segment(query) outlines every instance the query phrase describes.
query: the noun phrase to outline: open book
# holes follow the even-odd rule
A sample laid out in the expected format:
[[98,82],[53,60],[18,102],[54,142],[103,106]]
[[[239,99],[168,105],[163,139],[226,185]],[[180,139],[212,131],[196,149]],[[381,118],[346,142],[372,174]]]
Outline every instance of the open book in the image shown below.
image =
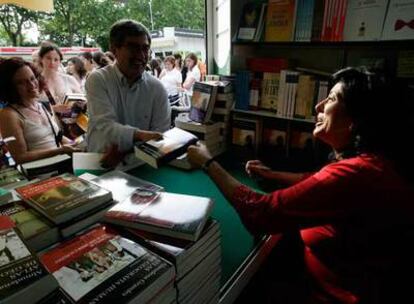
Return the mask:
[[146,142],[137,144],[134,149],[136,157],[142,160],[150,165],[155,168],[158,168],[161,164],[166,163],[185,153],[188,147],[189,146],[196,143],[199,140],[196,136],[189,132],[182,130],[178,128],[173,128],[163,133],[163,138],[159,140],[150,140]]

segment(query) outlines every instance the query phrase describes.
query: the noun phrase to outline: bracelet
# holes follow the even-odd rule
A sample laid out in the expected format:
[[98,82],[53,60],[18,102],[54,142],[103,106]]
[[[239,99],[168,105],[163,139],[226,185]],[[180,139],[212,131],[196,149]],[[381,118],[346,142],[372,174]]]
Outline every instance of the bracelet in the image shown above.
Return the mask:
[[202,165],[202,167],[203,171],[208,172],[208,169],[210,165],[213,161],[215,161],[214,157],[213,157],[209,159]]

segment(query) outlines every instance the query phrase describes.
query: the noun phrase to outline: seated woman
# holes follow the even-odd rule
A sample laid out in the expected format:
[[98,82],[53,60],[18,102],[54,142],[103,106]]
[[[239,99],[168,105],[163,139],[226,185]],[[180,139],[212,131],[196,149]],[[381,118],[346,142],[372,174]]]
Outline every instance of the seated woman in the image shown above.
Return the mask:
[[[363,68],[346,68],[333,75],[333,86],[328,97],[316,104],[317,118],[313,133],[315,137],[331,146],[336,156],[336,161],[327,165],[314,174],[302,174],[273,172],[258,162],[248,162],[247,173],[263,175],[285,183],[289,187],[267,194],[260,194],[243,185],[231,176],[214,160],[204,146],[191,146],[188,150],[188,158],[194,165],[203,167],[237,211],[246,227],[251,231],[269,234],[292,231],[298,231],[304,244],[302,257],[305,268],[303,277],[309,289],[298,302],[288,301],[283,303],[401,303],[394,300],[402,294],[410,295],[412,303],[411,287],[403,288],[404,277],[400,274],[413,264],[411,247],[414,237],[414,162],[410,151],[405,145],[413,133],[412,111],[409,104],[410,100],[407,88],[379,73],[372,73]],[[299,289],[288,296],[299,296],[304,291]],[[398,114],[389,112],[391,104],[393,109],[398,109]]]
[[33,65],[20,58],[13,58],[2,61],[0,65],[0,99],[6,101],[7,105],[0,113],[0,132],[5,137],[15,136],[16,140],[8,143],[8,147],[12,156],[17,163],[22,163],[36,160],[61,154],[70,153],[79,150],[70,145],[69,140],[64,137],[60,139],[59,133],[59,129],[54,119],[39,101],[39,97],[44,85],[41,76]]
[[201,80],[201,73],[198,67],[198,60],[197,55],[193,53],[189,53],[186,57],[185,62],[186,66],[188,69],[187,73],[186,78],[182,86],[183,88],[189,96],[192,96],[194,83]]
[[175,68],[175,58],[172,56],[167,56],[164,60],[165,69],[161,72],[160,76],[160,80],[164,86],[167,91],[169,100],[171,105],[173,105],[178,101],[179,97],[179,90],[178,90],[181,85],[182,81],[182,76],[180,71]]
[[72,93],[82,93],[82,90],[79,84],[74,77],[59,71],[63,57],[62,54],[57,46],[51,43],[43,43],[40,48],[39,53],[40,64],[42,68],[42,75],[46,84],[42,98],[42,100],[48,100],[52,105],[55,112],[59,113],[66,112],[69,110],[63,103],[65,95]]

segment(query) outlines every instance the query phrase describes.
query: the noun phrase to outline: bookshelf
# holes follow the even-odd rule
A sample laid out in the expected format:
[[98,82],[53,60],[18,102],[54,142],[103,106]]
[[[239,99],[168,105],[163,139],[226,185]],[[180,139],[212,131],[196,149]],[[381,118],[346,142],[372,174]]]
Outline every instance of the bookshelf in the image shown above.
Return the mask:
[[[340,69],[349,66],[375,66],[383,68],[387,73],[403,78],[414,85],[414,40],[339,41],[300,41],[278,42],[252,41],[240,41],[236,39],[240,17],[244,4],[249,1],[232,1],[230,10],[231,36],[232,37],[230,62],[231,74],[239,71],[248,70],[246,58],[284,58],[289,60],[289,69],[327,79],[331,74]],[[263,110],[246,110],[236,109],[232,110],[232,118],[242,116],[259,120],[264,125],[274,125],[278,128],[282,128],[286,133],[286,146],[284,150],[284,161],[290,157],[292,151],[289,146],[289,142],[292,137],[291,133],[298,129],[307,132],[312,132],[314,119],[304,119],[279,115],[274,112]],[[327,154],[328,150],[322,148],[322,154]],[[315,157],[322,160],[324,156],[319,155]],[[315,143],[315,147],[319,147],[320,143]],[[255,155],[260,157],[260,152]]]

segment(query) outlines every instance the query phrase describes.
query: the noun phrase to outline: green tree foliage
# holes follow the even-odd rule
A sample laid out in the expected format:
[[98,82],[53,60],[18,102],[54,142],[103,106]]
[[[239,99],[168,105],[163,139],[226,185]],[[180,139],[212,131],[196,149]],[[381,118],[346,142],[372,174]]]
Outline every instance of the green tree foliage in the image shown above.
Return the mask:
[[[134,19],[141,22],[151,30],[150,5],[150,0],[54,0],[54,5],[55,11],[51,14],[41,14],[31,13],[34,17],[39,16],[37,24],[41,35],[40,39],[53,41],[60,46],[71,46],[75,45],[92,46],[96,46],[97,44],[105,50],[108,50],[109,30],[112,24],[118,20],[125,18]],[[153,17],[153,25],[154,29],[161,29],[166,26],[194,29],[203,29],[204,25],[204,0],[151,0]],[[11,11],[6,11],[1,13],[1,19],[14,19],[13,15]],[[15,9],[24,10],[12,6]]]
[[24,24],[29,21],[36,23],[37,19],[37,13],[29,10],[12,5],[0,5],[0,22],[2,26],[2,30],[7,34],[9,40],[13,46],[18,46],[22,45],[24,41],[24,37],[22,32]]

